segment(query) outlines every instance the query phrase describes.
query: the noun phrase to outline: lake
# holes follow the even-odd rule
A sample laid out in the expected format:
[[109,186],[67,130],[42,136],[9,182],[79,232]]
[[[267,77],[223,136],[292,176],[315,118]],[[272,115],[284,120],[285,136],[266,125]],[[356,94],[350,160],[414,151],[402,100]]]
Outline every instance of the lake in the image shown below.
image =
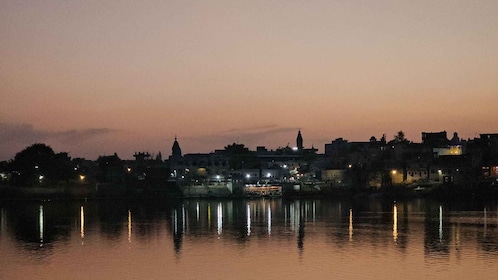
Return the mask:
[[0,279],[329,279],[490,279],[498,275],[498,207],[496,202],[439,202],[423,198],[404,201],[392,201],[374,198],[351,199],[233,199],[143,200],[120,200],[0,201]]

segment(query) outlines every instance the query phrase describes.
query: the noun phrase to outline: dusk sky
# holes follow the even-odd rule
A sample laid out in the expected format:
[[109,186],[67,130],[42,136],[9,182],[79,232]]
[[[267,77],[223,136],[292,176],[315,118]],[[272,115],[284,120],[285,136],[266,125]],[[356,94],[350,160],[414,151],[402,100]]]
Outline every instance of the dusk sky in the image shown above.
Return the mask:
[[302,130],[305,148],[313,146],[323,153],[324,145],[339,137],[352,141],[367,141],[371,136],[392,138],[401,129],[410,141],[421,142],[421,132],[447,131],[449,136],[456,132],[464,139],[477,137],[481,133],[498,133],[496,101],[498,92],[498,0],[438,1],[267,1],[152,1],[0,0],[0,160],[10,160],[17,152],[34,143],[45,143],[58,152],[69,152],[70,156],[95,159],[100,155],[118,154],[122,159],[132,159],[134,152],[147,151],[168,157],[176,134],[184,153],[209,152],[235,142],[241,143],[253,149],[260,145],[272,149],[295,144],[297,130]]

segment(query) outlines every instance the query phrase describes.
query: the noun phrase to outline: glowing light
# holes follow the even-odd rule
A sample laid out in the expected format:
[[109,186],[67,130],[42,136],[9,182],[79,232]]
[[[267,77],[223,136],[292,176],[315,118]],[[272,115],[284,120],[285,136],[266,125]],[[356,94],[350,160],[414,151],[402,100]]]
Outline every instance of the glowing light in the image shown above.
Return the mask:
[[86,176],[84,175],[79,175],[80,180],[83,181],[85,180]]
[[217,229],[218,235],[221,235],[222,231],[223,213],[222,205],[223,204],[219,203],[217,209]]
[[271,229],[272,221],[271,223],[272,215],[271,208],[269,204],[268,207],[268,235],[271,235]]
[[252,176],[250,174],[246,174],[246,178],[250,179],[249,178]]
[[289,225],[292,230],[295,228],[295,204],[291,204],[289,208]]
[[440,242],[442,242],[443,234],[443,209],[441,205],[439,208],[439,236]]
[[132,229],[132,219],[131,210],[128,210],[128,242],[131,243]]
[[352,168],[352,164],[350,164],[349,163],[348,168]]
[[247,236],[250,236],[251,234],[251,221],[250,206],[251,205],[247,204]]
[[398,172],[396,170],[392,170],[391,174],[392,173],[394,175]]
[[186,230],[186,212],[185,207],[182,203],[182,231],[185,232]]
[[312,204],[313,216],[313,223],[317,222],[316,221],[316,204],[314,200]]
[[178,232],[178,226],[177,215],[177,211],[175,208],[173,215],[173,222],[174,234],[176,235]]
[[133,170],[129,167],[127,169],[128,174],[129,173]]
[[211,226],[211,211],[210,204],[208,204],[208,227],[210,230]]
[[[44,233],[44,218],[43,207],[44,206],[40,205],[39,210],[39,233],[40,243],[43,243]],[[42,246],[42,244],[39,245]]]
[[398,205],[394,204],[393,209],[393,239],[396,243],[398,235],[397,222],[398,224],[397,215],[397,206]]
[[84,221],[84,208],[82,205],[80,208],[80,235],[83,240],[85,234],[84,233],[85,222]]
[[200,213],[199,204],[197,201],[196,208],[196,216],[198,222],[200,218]]
[[351,208],[349,210],[349,241],[352,242],[353,240],[353,212]]

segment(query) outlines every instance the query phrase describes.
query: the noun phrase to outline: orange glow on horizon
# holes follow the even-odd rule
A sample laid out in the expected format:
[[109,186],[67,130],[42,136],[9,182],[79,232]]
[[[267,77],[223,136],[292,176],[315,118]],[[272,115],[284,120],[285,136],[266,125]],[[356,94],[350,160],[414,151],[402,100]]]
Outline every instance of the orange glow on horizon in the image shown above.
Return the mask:
[[209,152],[235,142],[251,147],[263,146],[278,148],[294,142],[296,132],[301,128],[306,148],[313,146],[323,152],[323,145],[339,137],[353,141],[367,141],[372,136],[379,138],[385,133],[389,141],[397,131],[404,130],[407,139],[418,142],[422,131],[456,131],[464,139],[477,137],[479,133],[496,133],[494,100],[497,91],[498,33],[494,11],[498,10],[498,2],[490,0],[458,3],[433,2],[399,3],[380,1],[375,4],[327,1],[313,4],[299,2],[269,3],[211,1],[203,3],[186,2],[140,3],[128,2],[118,6],[93,1],[83,4],[50,1],[41,3],[34,1],[10,1],[1,6],[0,26],[2,63],[0,69],[2,101],[0,105],[0,134],[4,147],[0,152],[0,160],[8,160],[28,145],[44,142],[58,151],[67,151],[74,157],[96,158],[100,155],[118,153],[121,158],[131,158],[135,151],[142,150],[169,155],[174,136],[178,135],[185,153]]

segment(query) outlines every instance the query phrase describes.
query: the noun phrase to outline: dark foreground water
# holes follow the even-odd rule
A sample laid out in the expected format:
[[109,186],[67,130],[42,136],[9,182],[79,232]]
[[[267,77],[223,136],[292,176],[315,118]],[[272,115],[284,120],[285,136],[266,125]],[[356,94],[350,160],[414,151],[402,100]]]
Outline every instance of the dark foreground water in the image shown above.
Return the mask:
[[358,201],[261,199],[257,200],[108,201],[24,201],[0,202],[0,279],[327,279],[494,279],[498,273],[498,208],[496,203],[441,203],[422,199],[400,202],[366,199]]

